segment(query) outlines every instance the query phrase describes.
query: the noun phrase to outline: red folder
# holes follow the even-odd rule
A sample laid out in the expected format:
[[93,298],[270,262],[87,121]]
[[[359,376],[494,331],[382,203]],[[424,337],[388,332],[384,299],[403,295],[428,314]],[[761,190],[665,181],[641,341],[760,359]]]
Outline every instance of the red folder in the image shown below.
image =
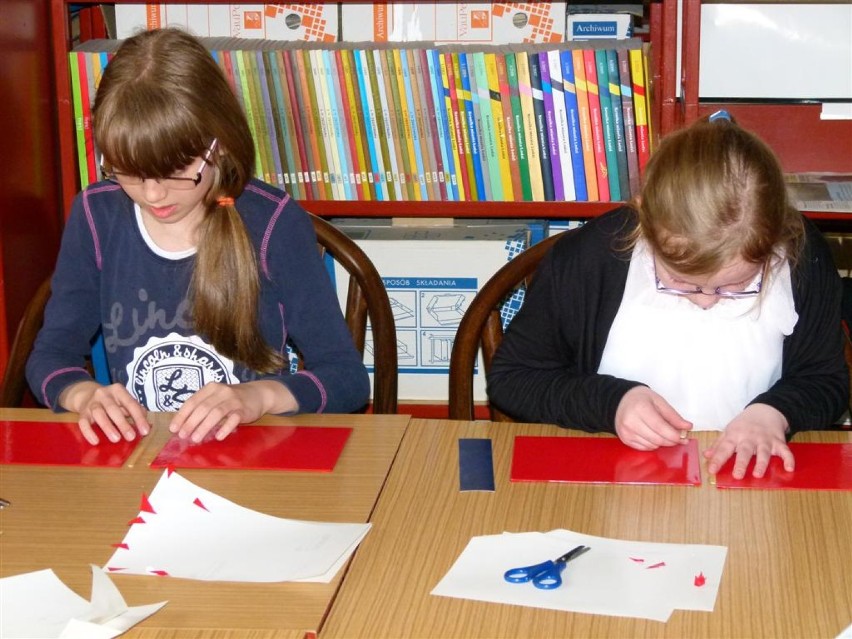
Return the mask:
[[72,465],[119,467],[123,465],[139,442],[139,437],[132,441],[122,440],[114,444],[101,434],[99,444],[93,445],[85,441],[76,422],[46,422],[0,421],[0,464],[11,464]]
[[221,442],[210,438],[198,444],[173,436],[151,463],[150,467],[285,470],[332,472],[352,430],[345,427],[286,427],[241,425]]
[[763,478],[757,479],[752,476],[755,459],[751,460],[744,478],[740,480],[733,479],[732,474],[734,463],[733,457],[726,463],[716,476],[716,488],[800,489],[813,490],[852,490],[852,444],[814,443],[792,443],[788,445],[795,458],[795,471],[785,472],[781,458],[773,456]]
[[701,483],[697,440],[691,439],[686,444],[660,448],[653,451],[641,451],[630,448],[616,438],[515,436],[511,476],[511,481],[541,481],[581,483],[636,484],[659,485],[697,485]]

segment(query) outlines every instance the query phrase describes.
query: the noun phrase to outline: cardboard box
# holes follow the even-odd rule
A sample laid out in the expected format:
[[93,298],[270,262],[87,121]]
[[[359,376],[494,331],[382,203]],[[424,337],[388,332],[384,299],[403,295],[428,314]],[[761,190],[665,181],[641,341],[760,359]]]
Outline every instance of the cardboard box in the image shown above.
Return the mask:
[[[449,365],[456,330],[468,306],[482,285],[505,263],[529,246],[532,238],[544,238],[546,224],[535,220],[518,220],[458,222],[445,226],[394,226],[385,220],[338,219],[333,222],[360,246],[372,260],[383,279],[391,301],[397,330],[400,400],[447,400]],[[344,308],[349,275],[337,264],[332,267],[341,307]],[[474,379],[474,400],[485,401],[485,382],[480,359]],[[368,370],[372,370],[371,338],[368,334],[364,357]]]
[[544,43],[561,42],[564,38],[566,2],[482,2],[478,3],[434,2],[378,2],[374,3],[342,3],[342,40],[353,42],[415,42],[504,44],[513,43]]
[[181,27],[199,37],[230,37],[292,41],[335,42],[338,38],[338,4],[333,2],[328,3],[278,4],[121,4],[115,5],[117,38],[122,39],[130,36],[140,30],[174,26]]

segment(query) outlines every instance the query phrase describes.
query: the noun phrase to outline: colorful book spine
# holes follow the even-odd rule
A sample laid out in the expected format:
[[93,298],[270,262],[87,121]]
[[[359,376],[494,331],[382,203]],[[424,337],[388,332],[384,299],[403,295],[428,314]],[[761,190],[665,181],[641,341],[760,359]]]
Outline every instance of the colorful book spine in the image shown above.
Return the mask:
[[[520,195],[520,201],[533,201],[530,177],[529,158],[526,143],[526,136],[523,129],[524,125],[524,120],[519,88],[519,81],[516,55],[512,52],[506,52],[505,56],[507,76],[510,94],[511,107],[513,120],[513,129],[518,159],[519,173],[521,190]],[[519,195],[516,191],[516,201]]]
[[467,170],[469,194],[469,199],[473,201],[479,200],[472,151],[469,127],[468,126],[465,102],[465,97],[462,85],[460,65],[459,60],[459,54],[454,52],[450,57],[451,64],[453,72],[454,83],[458,114],[457,122],[460,132],[461,148],[464,152],[464,158]]
[[555,197],[553,175],[551,167],[550,148],[547,130],[543,91],[541,81],[539,57],[537,53],[530,53],[528,57],[534,110],[535,114],[535,123],[541,168],[542,180],[544,191],[544,197],[546,201],[554,201]]
[[428,199],[434,201],[442,199],[438,186],[437,177],[437,170],[438,164],[434,152],[434,146],[433,133],[430,120],[425,110],[430,99],[425,92],[420,54],[422,50],[406,49],[402,52],[407,58],[409,68],[411,76],[411,84],[414,107],[414,116],[421,143],[421,150],[423,157],[423,165]]
[[386,169],[385,160],[387,153],[383,152],[381,128],[377,113],[377,108],[373,100],[373,94],[371,80],[374,75],[367,60],[373,57],[366,51],[362,49],[357,49],[354,56],[364,112],[366,116],[368,135],[368,145],[373,168],[373,179],[376,189],[376,200],[387,201],[392,199],[392,188],[389,193],[388,171]]
[[342,49],[335,52],[338,62],[342,92],[344,97],[344,122],[348,125],[350,133],[350,142],[354,152],[354,160],[357,167],[356,176],[356,187],[361,198],[367,201],[376,199],[372,181],[367,179],[372,170],[365,136],[364,119],[364,112],[359,109],[361,103],[354,72],[353,51],[348,49]]
[[255,176],[264,180],[263,172],[263,163],[260,154],[260,149],[257,143],[259,134],[257,128],[257,120],[254,113],[254,106],[249,86],[248,73],[243,52],[238,50],[233,52],[232,59],[235,68],[237,83],[240,88],[238,95],[242,100],[243,107],[245,111],[251,134],[254,142],[255,158]]
[[[294,110],[292,114],[297,143],[302,160],[303,179],[305,186],[305,191],[307,199],[320,199],[322,195],[321,177],[318,182],[317,161],[315,154],[313,131],[313,119],[311,115],[310,105],[306,92],[304,70],[300,53],[296,51],[284,50],[282,56],[287,82],[288,90]],[[296,113],[304,114],[304,117],[295,117]]]
[[607,174],[611,201],[617,201],[621,200],[617,150],[613,108],[610,92],[606,49],[597,49],[594,53],[597,73],[603,136],[607,167]]
[[629,54],[627,49],[619,49],[617,53],[624,128],[630,190],[631,195],[638,195],[640,187],[640,179],[635,124],[632,86],[630,72]]
[[516,56],[516,64],[518,75],[518,85],[523,117],[523,124],[524,140],[526,145],[530,175],[530,187],[533,201],[544,201],[544,193],[536,125],[530,76],[529,56],[526,51],[517,51]]
[[71,82],[71,89],[72,93],[78,167],[81,185],[83,189],[98,178],[89,178],[88,162],[86,156],[86,146],[85,131],[83,121],[83,100],[80,83],[78,56],[84,54],[72,51],[68,53]]
[[254,56],[253,74],[252,78],[255,83],[256,90],[262,110],[262,115],[264,142],[264,150],[272,183],[285,188],[281,158],[279,152],[275,121],[272,111],[272,106],[267,79],[269,77],[262,51],[256,50],[250,53]]
[[538,53],[540,79],[541,83],[545,116],[545,122],[547,130],[548,149],[553,183],[554,200],[565,201],[565,194],[561,162],[555,117],[554,103],[549,68],[549,63],[547,53],[543,51]]
[[318,188],[318,198],[325,200],[335,199],[331,186],[325,146],[324,136],[321,130],[319,105],[317,101],[309,51],[305,50],[293,50],[294,55],[297,62],[299,79],[302,86],[302,91],[309,116],[304,119],[308,124],[308,136],[306,140],[309,141],[313,159],[312,166],[312,173],[315,172],[314,180]]
[[374,82],[373,91],[378,110],[380,106],[380,118],[383,127],[382,131],[383,149],[386,148],[387,158],[385,166],[390,168],[389,187],[392,183],[393,189],[391,199],[398,201],[407,199],[404,189],[404,183],[401,179],[401,168],[398,162],[395,135],[393,134],[390,110],[388,103],[388,93],[385,87],[385,67],[382,63],[382,55],[380,50],[372,50],[373,65],[372,69]]
[[263,65],[266,77],[265,91],[267,92],[270,112],[269,120],[272,127],[270,132],[272,146],[278,174],[278,183],[280,187],[295,197],[300,197],[298,186],[291,183],[291,169],[293,164],[292,151],[295,145],[290,143],[289,132],[286,127],[286,118],[284,109],[281,103],[283,98],[276,52],[271,51],[257,51],[255,55],[260,55],[264,58]]
[[447,117],[447,126],[449,145],[453,170],[452,178],[458,201],[466,201],[468,197],[462,176],[464,169],[459,148],[459,140],[457,134],[456,115],[452,107],[451,83],[449,78],[450,74],[447,63],[447,53],[438,53],[437,57],[440,67],[441,79],[445,105],[444,112]]
[[583,54],[586,77],[586,82],[592,127],[592,139],[594,151],[594,164],[597,177],[599,196],[600,201],[611,201],[609,185],[608,170],[600,100],[596,66],[595,53],[593,49],[584,49]]
[[559,53],[562,66],[563,85],[567,119],[573,178],[576,198],[579,201],[588,201],[589,197],[587,189],[583,153],[578,102],[572,51],[564,50]]
[[634,111],[638,158],[640,175],[644,175],[644,170],[650,156],[650,138],[647,111],[647,100],[643,53],[641,49],[630,49],[629,54],[633,93]]
[[423,153],[425,149],[421,139],[420,127],[418,126],[411,70],[409,66],[407,53],[403,50],[394,49],[394,56],[399,75],[403,79],[400,88],[401,97],[404,101],[405,109],[403,113],[406,129],[406,134],[411,146],[410,157],[413,162],[412,168],[416,180],[413,188],[416,200],[429,200],[429,195],[426,183],[426,171]]
[[382,50],[381,60],[383,65],[385,88],[387,99],[392,133],[395,137],[394,142],[397,155],[397,160],[400,171],[400,182],[406,200],[413,201],[415,197],[414,180],[414,169],[411,161],[409,141],[405,135],[402,101],[399,94],[397,72],[392,50]]
[[588,97],[588,88],[586,80],[583,50],[576,49],[571,51],[575,76],[575,83],[579,114],[584,168],[589,201],[600,201],[600,195],[597,183],[597,172],[595,166],[594,146],[592,136],[591,112]]
[[499,79],[497,69],[497,53],[485,53],[486,74],[488,82],[495,133],[495,139],[503,201],[514,201],[514,195],[510,173],[511,173],[507,140],[507,134],[504,117]]
[[522,201],[522,189],[519,163],[514,126],[514,120],[512,111],[511,92],[509,84],[506,58],[507,54],[502,52],[495,55],[495,60],[501,103],[505,133],[511,183],[512,199],[516,201]]
[[464,125],[458,100],[455,68],[458,65],[453,63],[453,53],[443,53],[445,62],[450,100],[450,108],[452,112],[452,119],[455,129],[455,135],[458,158],[457,166],[460,173],[462,191],[464,192],[464,199],[468,201],[475,200],[473,177],[470,172],[471,164],[469,160],[469,141],[466,148],[463,135]]
[[[482,92],[487,93],[487,87],[481,86],[481,80],[478,76],[477,65],[485,62],[480,58],[478,63],[476,53],[466,53],[469,76],[471,101],[472,101],[478,139],[484,189],[484,201],[494,201],[492,186],[492,176],[489,164],[489,143],[486,128],[489,124],[483,116],[486,109],[490,115],[490,100],[487,96],[483,97]],[[485,102],[485,107],[480,103]]]
[[617,157],[620,198],[625,201],[630,199],[631,192],[630,187],[622,103],[617,54],[614,49],[607,49],[606,54],[610,98],[612,105],[613,120]]
[[564,190],[563,199],[567,201],[576,201],[576,194],[573,177],[572,160],[569,141],[567,109],[565,103],[561,60],[559,51],[554,49],[547,52],[548,64],[553,97],[554,125],[557,141],[557,149],[560,159],[561,176]]
[[335,200],[349,200],[348,181],[343,178],[347,173],[347,167],[339,146],[339,119],[335,128],[336,107],[329,92],[328,71],[322,50],[312,50],[312,68],[314,75],[315,88],[321,116],[321,129],[324,125],[324,130],[330,177]]
[[346,85],[345,75],[343,71],[341,51],[337,49],[327,51],[331,71],[332,89],[335,93],[337,106],[337,121],[339,125],[343,148],[347,158],[349,189],[350,197],[362,201],[366,199],[361,178],[361,165],[356,146],[354,130],[357,120],[357,112],[352,109],[349,100],[349,96]]
[[448,125],[446,115],[446,110],[440,66],[440,54],[434,49],[427,49],[425,53],[428,72],[428,79],[431,86],[433,101],[432,115],[435,119],[435,127],[438,138],[441,156],[444,168],[444,174],[442,178],[443,189],[446,193],[446,200],[453,201],[458,201],[458,193],[455,181],[455,172],[452,151],[450,144]]
[[460,96],[461,102],[464,106],[464,116],[466,124],[467,136],[470,148],[470,161],[473,171],[474,181],[476,188],[476,199],[483,201],[487,199],[483,173],[481,153],[480,154],[479,133],[477,127],[471,92],[470,73],[466,52],[457,52],[454,57],[458,60],[459,77],[461,89]]
[[478,51],[474,56],[474,69],[480,100],[483,127],[483,143],[491,185],[491,198],[495,201],[504,201],[503,186],[499,161],[498,144],[498,137],[494,114],[492,110],[492,97],[489,87],[488,73],[486,67],[486,54]]

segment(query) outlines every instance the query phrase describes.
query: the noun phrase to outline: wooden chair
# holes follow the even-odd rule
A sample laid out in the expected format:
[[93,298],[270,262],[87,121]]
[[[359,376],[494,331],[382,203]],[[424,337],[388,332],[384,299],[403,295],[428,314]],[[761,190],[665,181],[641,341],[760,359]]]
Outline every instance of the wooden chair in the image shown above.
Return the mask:
[[[381,278],[370,259],[356,243],[327,221],[311,214],[321,254],[329,253],[349,274],[350,278],[345,311],[345,318],[359,352],[364,353],[368,316],[372,327],[375,368],[372,410],[378,414],[395,414],[397,410],[397,351],[395,325],[390,303]],[[39,288],[27,307],[17,329],[0,391],[0,407],[22,407],[27,387],[25,376],[25,364],[34,344],[36,336],[42,325],[45,306],[50,295],[50,277]]]
[[[474,420],[473,380],[478,351],[481,345],[485,374],[489,369],[495,352],[503,337],[500,305],[519,285],[528,284],[542,259],[562,234],[560,233],[536,244],[521,253],[498,270],[479,291],[465,312],[456,334],[451,355],[449,378],[449,418],[457,420]],[[489,404],[491,421],[509,422],[514,421]]]

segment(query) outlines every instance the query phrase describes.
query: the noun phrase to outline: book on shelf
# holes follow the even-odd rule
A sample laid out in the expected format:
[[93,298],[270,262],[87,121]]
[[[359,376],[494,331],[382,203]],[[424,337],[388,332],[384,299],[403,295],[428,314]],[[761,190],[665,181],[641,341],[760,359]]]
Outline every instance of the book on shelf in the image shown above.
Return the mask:
[[[627,199],[638,191],[643,147],[649,154],[648,105],[644,90],[646,53],[638,41],[500,47],[414,46],[284,43],[218,38],[204,40],[244,109],[255,144],[256,176],[281,187],[299,199],[374,201],[603,201]],[[82,184],[97,179],[96,150],[84,116],[110,53],[89,42],[88,49],[68,54]],[[90,96],[83,96],[83,79]]]
[[506,146],[506,151],[508,158],[509,174],[511,189],[510,197],[505,197],[506,201],[522,201],[522,189],[514,123],[514,119],[512,111],[512,100],[508,77],[507,60],[511,54],[507,52],[500,52],[495,55],[495,62],[498,86],[500,96]]
[[517,50],[516,55],[516,67],[518,75],[519,97],[522,107],[524,140],[526,145],[530,178],[530,188],[533,201],[539,202],[544,201],[544,191],[537,132],[535,121],[535,112],[533,102],[528,52],[524,50]]
[[548,50],[547,54],[554,110],[554,127],[557,143],[556,147],[560,160],[560,167],[563,186],[563,199],[567,201],[573,201],[577,200],[570,146],[568,126],[568,118],[564,92],[564,83],[562,75],[562,64],[559,50]]
[[583,56],[586,79],[586,84],[592,132],[592,142],[594,154],[594,164],[597,180],[599,201],[611,201],[609,183],[608,167],[605,144],[603,123],[595,54],[594,49],[583,49]]
[[515,191],[515,201],[533,201],[530,174],[529,159],[527,147],[527,139],[524,133],[524,118],[521,100],[516,54],[511,51],[505,51],[507,82],[509,87],[513,124],[512,130],[515,136],[515,144],[518,161],[519,180],[521,189],[520,194]]
[[553,175],[551,167],[550,149],[547,128],[544,101],[540,71],[540,63],[538,53],[530,53],[528,57],[530,79],[532,90],[533,105],[535,116],[535,125],[541,170],[543,188],[545,201],[554,201],[555,197]]
[[573,179],[577,201],[588,201],[589,197],[587,191],[582,142],[578,100],[572,51],[563,49],[560,53],[560,60],[562,67],[563,84],[569,139],[569,148],[571,156]]
[[618,161],[614,120],[613,106],[610,93],[606,50],[597,48],[594,52],[598,83],[598,88],[607,171],[607,178],[609,187],[610,199],[616,201],[621,200],[621,194],[618,169]]
[[628,50],[618,49],[617,56],[624,128],[630,190],[631,195],[638,195],[640,187],[640,176],[634,112],[633,92],[630,74],[630,66]]
[[571,50],[575,79],[575,86],[578,105],[578,112],[580,124],[581,140],[586,187],[589,201],[600,201],[599,192],[597,182],[597,171],[595,167],[595,160],[594,147],[592,139],[592,129],[590,103],[588,97],[588,86],[586,81],[584,56],[582,49]]

